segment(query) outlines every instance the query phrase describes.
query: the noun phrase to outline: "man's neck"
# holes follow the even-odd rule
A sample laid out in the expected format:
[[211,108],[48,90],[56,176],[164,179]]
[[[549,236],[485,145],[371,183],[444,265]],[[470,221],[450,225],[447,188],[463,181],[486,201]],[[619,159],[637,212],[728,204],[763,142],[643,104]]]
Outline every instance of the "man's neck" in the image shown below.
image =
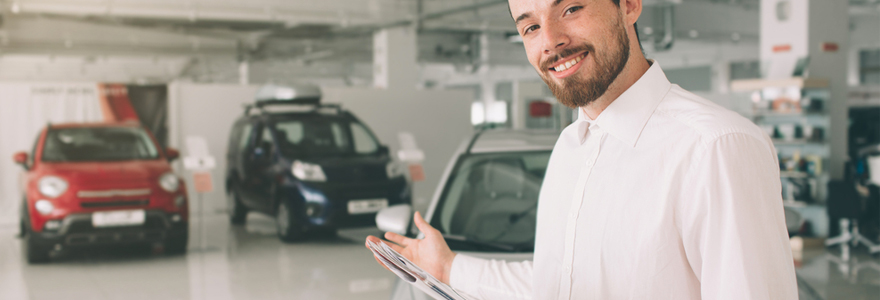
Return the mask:
[[640,51],[635,55],[631,54],[629,61],[621,72],[608,88],[604,94],[589,104],[581,108],[584,112],[586,116],[594,121],[609,105],[634,84],[646,73],[650,66],[650,64]]

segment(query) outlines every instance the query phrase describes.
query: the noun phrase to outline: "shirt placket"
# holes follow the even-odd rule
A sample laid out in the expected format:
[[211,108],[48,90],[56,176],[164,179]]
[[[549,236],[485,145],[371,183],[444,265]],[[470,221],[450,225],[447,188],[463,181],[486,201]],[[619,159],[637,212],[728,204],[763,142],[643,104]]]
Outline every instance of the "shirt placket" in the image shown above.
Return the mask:
[[565,237],[563,253],[563,266],[560,290],[561,299],[571,299],[571,293],[574,247],[576,234],[577,222],[581,206],[585,196],[585,190],[587,182],[599,153],[601,142],[604,138],[604,134],[600,128],[596,125],[589,126],[589,135],[583,148],[581,157],[585,158],[584,162],[580,170],[574,192],[572,194],[571,205],[567,219],[565,231]]

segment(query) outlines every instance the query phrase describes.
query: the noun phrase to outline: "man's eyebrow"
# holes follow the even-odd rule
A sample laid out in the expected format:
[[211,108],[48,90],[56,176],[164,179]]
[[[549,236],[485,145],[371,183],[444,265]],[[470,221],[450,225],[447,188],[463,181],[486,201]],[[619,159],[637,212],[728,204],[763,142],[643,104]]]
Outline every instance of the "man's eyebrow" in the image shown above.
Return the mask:
[[[531,17],[531,14],[529,13],[523,13],[515,19],[515,24],[517,24],[522,20]],[[559,5],[560,3],[564,1],[565,0],[554,0],[554,2],[550,5],[554,7]]]
[[529,13],[523,13],[515,19],[515,24],[517,24],[524,19],[531,17],[531,14]]

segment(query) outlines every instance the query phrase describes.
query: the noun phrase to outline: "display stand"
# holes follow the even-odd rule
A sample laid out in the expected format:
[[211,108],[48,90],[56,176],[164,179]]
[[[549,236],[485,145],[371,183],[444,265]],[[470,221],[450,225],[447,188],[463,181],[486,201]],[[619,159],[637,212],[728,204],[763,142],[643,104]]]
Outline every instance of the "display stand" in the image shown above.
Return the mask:
[[731,90],[742,96],[743,101],[751,101],[752,107],[750,118],[770,136],[776,149],[780,165],[780,174],[783,187],[783,199],[786,206],[801,207],[810,204],[824,204],[827,193],[826,188],[829,178],[828,172],[824,166],[828,165],[831,149],[827,136],[829,131],[830,121],[828,110],[831,95],[828,80],[793,77],[785,79],[769,80],[762,79],[748,80],[736,80],[731,83]]

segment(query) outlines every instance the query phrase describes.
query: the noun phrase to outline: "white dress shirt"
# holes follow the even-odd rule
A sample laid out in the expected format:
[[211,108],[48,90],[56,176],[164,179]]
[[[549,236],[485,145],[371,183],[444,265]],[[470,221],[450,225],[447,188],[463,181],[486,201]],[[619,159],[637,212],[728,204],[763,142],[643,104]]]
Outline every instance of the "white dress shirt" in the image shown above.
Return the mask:
[[657,63],[653,63],[647,72],[593,121],[580,110],[580,118],[562,132],[551,156],[539,199],[534,261],[514,262],[481,259],[461,254],[454,259],[450,276],[451,285],[467,294],[486,299],[797,299],[797,285],[784,216],[776,151],[767,135],[749,120],[670,83]]

